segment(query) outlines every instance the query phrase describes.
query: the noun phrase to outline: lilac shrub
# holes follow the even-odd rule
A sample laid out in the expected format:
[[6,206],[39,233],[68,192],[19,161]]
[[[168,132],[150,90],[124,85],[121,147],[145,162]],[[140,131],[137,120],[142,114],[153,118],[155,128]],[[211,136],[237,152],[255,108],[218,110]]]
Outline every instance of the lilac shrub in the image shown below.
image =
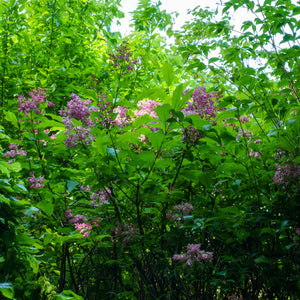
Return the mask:
[[4,157],[8,157],[13,158],[17,156],[25,156],[27,155],[27,151],[22,149],[21,147],[19,148],[20,145],[12,143],[9,146],[9,150],[11,151],[7,151],[4,155]]
[[203,250],[200,249],[201,245],[202,244],[188,244],[187,247],[187,252],[178,255],[178,254],[173,255],[172,259],[175,261],[181,261],[185,262],[183,266],[192,266],[197,262],[212,261],[213,257],[213,253],[211,252],[207,252]]
[[[214,92],[206,93],[206,89],[203,85],[202,87],[198,87],[196,88],[191,96],[192,101],[188,101],[186,104],[188,106],[181,110],[183,112],[185,116],[190,115],[194,115],[198,114],[200,117],[208,120],[213,119],[216,117],[216,112],[219,111],[225,110],[225,108],[219,108],[217,104],[221,101],[220,99],[224,96],[220,93]],[[185,94],[189,92],[189,90],[187,90],[183,93]]]
[[132,71],[137,63],[137,60],[132,60],[131,58],[133,53],[130,51],[129,44],[128,42],[124,42],[118,47],[116,47],[116,53],[114,54],[109,54],[109,57],[111,61],[112,61],[114,66],[114,70],[120,70],[124,72],[122,73],[128,73]]
[[44,187],[44,177],[40,176],[41,177],[35,177],[34,172],[30,172],[30,177],[28,177],[28,180],[31,185],[30,184],[30,188],[35,189],[41,188]]
[[[60,110],[59,112],[61,116],[64,116],[62,121],[65,125],[66,130],[65,133],[67,136],[65,143],[66,147],[69,148],[76,147],[80,143],[90,145],[94,139],[94,137],[91,133],[91,126],[93,125],[93,121],[91,120],[90,115],[93,111],[97,111],[98,109],[92,106],[91,108],[87,107],[91,104],[91,100],[82,101],[79,96],[75,94],[71,94],[72,99],[68,102],[67,106],[69,110]],[[81,125],[76,126],[72,120],[72,118],[77,119],[75,120],[81,121]]]
[[25,98],[24,95],[19,95],[18,100],[19,107],[18,111],[21,112],[25,113],[26,116],[30,113],[28,112],[33,112],[37,114],[41,114],[41,111],[40,106],[42,102],[46,103],[48,107],[55,107],[54,103],[51,102],[46,99],[46,91],[41,88],[36,89],[36,90],[29,92],[30,99]]

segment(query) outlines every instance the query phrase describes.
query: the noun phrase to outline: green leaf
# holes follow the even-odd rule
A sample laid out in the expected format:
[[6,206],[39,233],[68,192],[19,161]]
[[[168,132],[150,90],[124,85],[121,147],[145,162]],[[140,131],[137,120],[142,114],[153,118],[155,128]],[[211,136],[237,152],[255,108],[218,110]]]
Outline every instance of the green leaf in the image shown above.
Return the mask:
[[53,120],[46,120],[48,121],[44,121],[40,123],[37,127],[41,129],[47,128],[51,128],[55,127],[56,130],[60,129],[64,129],[64,125],[61,123],[57,122]]
[[36,204],[36,206],[42,210],[48,217],[52,217],[51,216],[53,212],[54,208],[53,204],[45,199]]
[[18,128],[18,122],[16,117],[14,113],[10,111],[6,111],[5,114],[5,119],[11,123],[14,127]]
[[10,178],[10,174],[9,169],[3,164],[7,164],[7,163],[2,161],[1,163],[0,161],[0,171],[4,174],[9,178]]
[[62,300],[84,300],[84,298],[78,295],[77,294],[70,290],[64,290],[63,292],[55,296],[55,299]]
[[168,104],[162,104],[164,105],[157,106],[155,109],[156,112],[158,116],[160,121],[163,123],[164,123],[170,118],[170,114],[171,106]]
[[28,262],[29,260],[30,266],[31,267],[34,274],[37,274],[39,270],[39,264],[36,258],[30,255],[28,256],[27,257]]
[[273,262],[273,260],[264,256],[265,255],[262,255],[260,256],[254,260],[256,262],[254,263],[261,264],[272,264]]
[[9,299],[13,299],[14,297],[14,289],[12,284],[11,283],[3,282],[5,283],[0,283],[0,290],[3,296]]
[[72,180],[67,180],[67,188],[70,193],[79,185],[79,183]]
[[169,87],[172,83],[174,78],[174,73],[173,66],[171,64],[167,63],[163,65],[162,70],[163,77]]

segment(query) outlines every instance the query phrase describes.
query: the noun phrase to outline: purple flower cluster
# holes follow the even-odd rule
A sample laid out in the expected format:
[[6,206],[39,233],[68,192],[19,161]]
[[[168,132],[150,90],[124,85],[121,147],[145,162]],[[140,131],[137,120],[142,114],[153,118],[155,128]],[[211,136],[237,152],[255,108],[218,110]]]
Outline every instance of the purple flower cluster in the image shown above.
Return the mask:
[[99,118],[97,117],[94,119],[97,121],[101,124],[102,124],[104,128],[108,128],[109,126],[113,121],[112,117],[107,114],[114,112],[113,111],[113,109],[109,107],[111,103],[110,101],[106,101],[107,96],[101,92],[100,96],[99,97],[99,101],[97,106],[98,106],[100,111]]
[[[80,234],[83,234],[83,237],[86,238],[89,236],[92,230],[92,226],[90,222],[87,222],[87,218],[82,215],[78,214],[76,214],[74,218],[74,216],[70,209],[67,209],[65,212],[65,217],[70,221],[68,222],[74,224],[76,229],[78,230]],[[100,217],[96,219],[92,218],[92,222],[95,227],[99,227],[99,223],[101,222],[101,217]]]
[[[67,137],[65,141],[66,148],[71,148],[77,146],[79,142],[86,144],[91,144],[94,139],[93,135],[91,135],[91,128],[89,128],[93,123],[91,119],[90,120],[90,115],[92,111],[97,111],[98,109],[94,107],[90,108],[87,106],[91,104],[91,100],[82,101],[79,96],[75,94],[71,94],[72,100],[68,102],[67,106],[69,110],[63,110],[59,111],[59,114],[64,117],[62,121],[65,125],[66,129],[65,133]],[[72,120],[72,118],[76,119],[82,122],[82,126],[75,126]]]
[[19,107],[18,112],[24,112],[27,116],[30,111],[34,111],[37,114],[41,114],[40,106],[41,102],[46,102],[49,108],[50,107],[54,107],[55,105],[51,102],[47,100],[46,99],[46,91],[41,88],[36,89],[36,90],[29,92],[30,99],[25,98],[24,95],[19,95],[18,100]]
[[286,161],[283,161],[284,165],[276,164],[277,169],[276,170],[274,175],[273,180],[276,184],[283,184],[284,186],[288,186],[294,179],[299,178],[300,174],[300,165],[296,165],[290,162]]
[[187,128],[183,128],[183,134],[181,140],[182,138],[182,141],[194,144],[197,144],[199,140],[200,139],[204,137],[202,133],[191,125],[190,124]]
[[171,222],[178,221],[178,220],[182,220],[184,216],[189,215],[191,211],[195,210],[194,209],[193,206],[189,203],[183,203],[175,206],[173,206],[173,210],[177,211],[176,212],[175,214],[173,211],[169,210],[166,216]]
[[8,157],[13,158],[16,156],[26,156],[27,152],[27,151],[22,149],[21,147],[19,150],[19,145],[11,143],[9,146],[10,151],[6,152],[4,155],[4,157]]
[[136,65],[137,64],[137,60],[131,60],[132,52],[131,50],[130,52],[129,43],[127,42],[123,42],[122,45],[116,48],[116,54],[109,54],[109,58],[111,59],[114,64],[114,68],[117,70],[122,70],[122,68],[126,68],[127,72],[129,72],[133,70],[135,64]]
[[[191,97],[193,101],[189,101],[185,104],[188,106],[181,111],[186,115],[198,114],[201,118],[207,118],[205,119],[215,118],[216,116],[216,112],[219,111],[226,109],[224,108],[220,108],[214,103],[219,103],[222,96],[222,95],[215,92],[206,93],[206,89],[203,85],[202,87],[197,87],[194,91]],[[185,93],[185,95],[188,91],[188,89]]]
[[77,223],[76,222],[75,227],[79,232],[81,234],[83,234],[83,237],[86,238],[90,235],[92,228],[91,224],[89,222],[87,223]]
[[109,190],[99,190],[91,195],[90,198],[92,200],[90,204],[92,206],[95,208],[96,208],[104,204],[109,203],[108,201],[111,196],[111,191]]
[[117,107],[114,111],[114,113],[117,113],[116,119],[112,122],[116,125],[122,128],[123,127],[128,125],[130,120],[131,120],[130,116],[127,116],[127,109],[126,107],[118,106]]
[[134,111],[135,116],[139,117],[141,116],[148,115],[156,119],[158,119],[157,113],[153,110],[159,105],[161,105],[162,104],[158,102],[153,100],[142,100],[137,103],[137,108],[138,106],[139,110]]
[[207,252],[203,250],[200,250],[201,244],[188,244],[187,247],[187,252],[182,254],[176,255],[178,254],[173,255],[172,259],[176,261],[183,261],[185,262],[184,266],[192,266],[196,262],[211,261],[213,258],[213,253],[211,252]]
[[35,177],[34,172],[30,172],[30,177],[28,177],[29,183],[31,183],[30,188],[35,189],[44,187],[44,177],[41,176],[37,178]]
[[113,241],[118,241],[119,237],[120,238],[124,239],[122,241],[123,244],[128,244],[131,240],[135,238],[138,232],[138,230],[133,223],[122,223],[118,222],[116,228],[112,228],[111,231],[113,234],[113,238],[112,236]]

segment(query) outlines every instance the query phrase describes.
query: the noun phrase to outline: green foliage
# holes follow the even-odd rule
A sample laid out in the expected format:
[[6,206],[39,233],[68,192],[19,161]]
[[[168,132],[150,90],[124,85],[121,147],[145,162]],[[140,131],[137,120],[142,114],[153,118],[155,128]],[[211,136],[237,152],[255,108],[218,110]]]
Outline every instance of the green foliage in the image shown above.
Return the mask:
[[[160,9],[160,2],[141,1],[133,15],[134,32],[125,38],[109,29],[114,17],[120,18],[119,1],[21,1],[5,1],[0,4],[1,73],[0,180],[0,293],[6,299],[296,299],[299,295],[299,252],[300,232],[298,199],[300,195],[298,58],[299,10],[291,1],[265,1],[259,5],[251,1],[226,1],[220,21],[215,19],[218,14],[198,7],[190,12],[192,18],[181,31],[172,33],[172,17]],[[242,6],[257,15],[253,20],[246,20],[237,35],[230,24],[229,11],[238,11]],[[169,49],[159,31],[167,31],[177,42]]]

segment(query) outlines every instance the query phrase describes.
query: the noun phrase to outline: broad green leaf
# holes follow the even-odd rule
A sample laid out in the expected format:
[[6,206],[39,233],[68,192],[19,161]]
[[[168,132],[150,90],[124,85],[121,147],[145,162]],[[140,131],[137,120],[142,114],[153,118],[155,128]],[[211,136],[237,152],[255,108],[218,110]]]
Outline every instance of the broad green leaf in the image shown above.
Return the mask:
[[13,299],[14,297],[14,290],[13,285],[12,283],[2,282],[4,283],[0,283],[0,290],[3,296],[9,299]]
[[84,300],[84,298],[78,295],[74,292],[70,290],[64,290],[63,292],[55,296],[55,299],[60,300]]
[[163,77],[166,82],[167,86],[170,86],[172,84],[174,77],[174,73],[173,66],[171,64],[167,63],[163,65],[162,70]]
[[34,274],[37,274],[39,270],[39,264],[36,258],[31,255],[28,255],[27,258],[28,262],[29,260],[30,266],[31,267]]
[[53,204],[49,201],[48,201],[45,199],[41,201],[36,204],[36,206],[42,210],[48,217],[52,217],[51,216],[54,210],[54,208]]
[[14,127],[19,128],[18,126],[18,122],[16,117],[14,113],[10,111],[6,111],[5,114],[5,119],[11,123]]
[[168,104],[162,104],[164,105],[157,106],[155,109],[156,112],[158,116],[160,121],[163,123],[164,123],[170,118],[170,114],[171,106]]
[[67,188],[70,193],[79,185],[79,183],[72,180],[67,180]]
[[10,174],[9,169],[3,164],[8,164],[5,162],[0,162],[0,169],[1,173],[5,174],[8,178],[10,178]]

